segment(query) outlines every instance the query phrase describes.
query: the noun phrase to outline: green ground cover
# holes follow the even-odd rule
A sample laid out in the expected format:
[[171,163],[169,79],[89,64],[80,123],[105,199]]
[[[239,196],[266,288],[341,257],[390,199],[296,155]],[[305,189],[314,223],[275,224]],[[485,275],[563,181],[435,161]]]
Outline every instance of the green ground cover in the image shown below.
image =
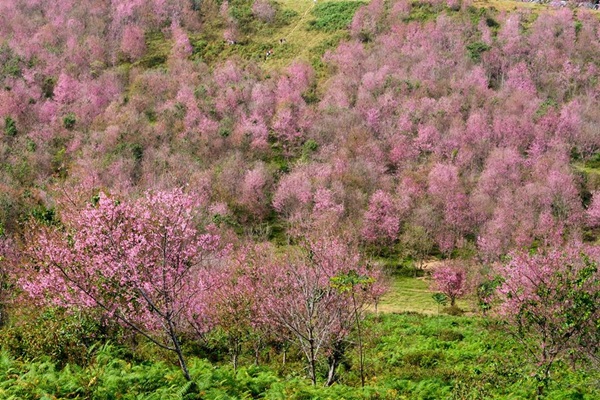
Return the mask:
[[[366,368],[367,380],[365,388],[360,389],[356,349],[350,350],[342,366],[340,382],[330,387],[312,386],[301,372],[282,369],[279,358],[263,365],[255,366],[248,362],[236,371],[225,361],[214,363],[198,358],[190,359],[192,382],[187,384],[175,364],[134,360],[116,346],[106,345],[92,348],[89,365],[83,367],[70,364],[60,368],[47,357],[26,361],[16,359],[5,351],[0,356],[0,399],[194,399],[400,399],[520,399],[535,398],[535,383],[531,377],[531,369],[520,347],[496,324],[477,317],[459,317],[411,313],[383,314],[367,318]],[[560,364],[556,369],[546,399],[597,399],[600,395],[600,375],[573,370],[567,365]]]

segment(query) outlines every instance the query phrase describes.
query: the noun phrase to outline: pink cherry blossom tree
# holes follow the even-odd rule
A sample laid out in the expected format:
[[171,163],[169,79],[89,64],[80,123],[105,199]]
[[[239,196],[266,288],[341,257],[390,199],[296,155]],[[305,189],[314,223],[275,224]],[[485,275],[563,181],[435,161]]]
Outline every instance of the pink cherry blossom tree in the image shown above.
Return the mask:
[[328,353],[333,356],[328,359],[330,368],[327,384],[334,383],[336,367],[340,364],[344,340],[350,332],[356,318],[361,319],[364,308],[370,300],[368,294],[371,286],[365,283],[353,285],[347,290],[340,290],[336,287],[335,280],[352,274],[358,276],[369,276],[369,272],[361,265],[359,254],[341,240],[329,238],[322,238],[317,241],[308,241],[302,252],[288,252],[285,258],[263,265],[260,274],[263,280],[262,286],[271,288],[264,296],[264,305],[261,309],[265,318],[286,333],[289,338],[297,343],[305,356],[309,369],[309,376],[315,385],[317,381],[317,363],[322,353]]
[[432,274],[432,289],[447,296],[452,307],[456,305],[456,299],[465,294],[467,289],[466,280],[466,269],[460,266],[454,261],[448,261],[436,268]]
[[596,227],[600,226],[600,192],[594,192],[592,196],[592,200],[586,212],[587,216],[587,220],[588,226],[592,227]]
[[254,16],[263,22],[268,23],[273,22],[276,12],[275,8],[272,6],[268,0],[255,0],[252,5],[252,12]]
[[64,222],[63,229],[48,227],[39,231],[28,250],[29,260],[28,275],[21,280],[22,288],[36,299],[58,305],[82,307],[98,307],[125,327],[144,336],[159,347],[176,353],[184,376],[190,378],[179,337],[182,332],[189,328],[189,320],[205,311],[201,296],[211,288],[210,270],[215,268],[221,257],[220,240],[216,235],[199,231],[195,225],[198,205],[194,198],[177,189],[172,191],[148,193],[136,200],[119,201],[101,193],[96,205],[90,205]]
[[496,296],[501,302],[497,312],[508,324],[509,330],[523,345],[537,367],[534,376],[538,384],[538,396],[542,396],[550,381],[552,368],[555,363],[568,357],[597,359],[599,328],[597,322],[600,317],[600,275],[598,271],[598,248],[585,248],[579,245],[570,245],[565,248],[543,249],[534,254],[520,252],[511,254],[510,259],[497,269],[502,281]]
[[387,193],[381,190],[374,193],[369,202],[369,206],[364,218],[362,235],[368,242],[374,242],[380,240],[387,242],[394,242],[397,238],[400,226],[400,219],[393,198]]
[[129,25],[124,28],[122,36],[121,45],[121,51],[132,61],[136,61],[143,55],[146,50],[145,38],[143,29],[137,26],[133,25]]

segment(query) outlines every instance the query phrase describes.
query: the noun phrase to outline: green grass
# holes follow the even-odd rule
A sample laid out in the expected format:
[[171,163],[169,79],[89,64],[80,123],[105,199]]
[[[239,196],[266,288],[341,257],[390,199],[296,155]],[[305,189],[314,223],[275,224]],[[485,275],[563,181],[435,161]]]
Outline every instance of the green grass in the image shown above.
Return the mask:
[[[383,298],[377,309],[383,313],[391,313],[414,312],[426,314],[430,315],[437,314],[442,311],[435,302],[432,297],[433,293],[429,288],[429,279],[426,277],[414,278],[397,276],[393,278],[390,290]],[[472,301],[468,299],[459,299],[457,302],[458,307],[468,312],[473,311],[474,305]]]
[[321,2],[317,4],[312,12],[315,18],[309,21],[309,25],[310,29],[328,32],[332,32],[337,30],[346,29],[352,20],[357,9],[365,3],[358,1],[341,1],[337,2]]
[[[189,32],[190,38],[194,53],[192,58],[206,63],[210,66],[216,65],[231,57],[260,64],[267,70],[282,70],[296,60],[300,60],[311,63],[315,67],[318,78],[325,78],[325,66],[320,63],[321,56],[328,50],[334,49],[341,40],[348,38],[346,27],[357,8],[367,2],[355,0],[320,0],[316,3],[312,0],[279,0],[276,20],[272,23],[264,23],[251,19],[246,22],[245,32],[241,34],[238,43],[229,46],[223,39],[224,24],[218,19],[207,21],[200,32]],[[169,53],[170,43],[156,34],[147,35],[147,54],[138,63],[143,66],[154,67],[163,65]],[[266,53],[271,49],[273,54],[267,58]],[[344,11],[340,16],[334,11],[339,10]],[[279,43],[280,39],[285,39],[285,43]]]

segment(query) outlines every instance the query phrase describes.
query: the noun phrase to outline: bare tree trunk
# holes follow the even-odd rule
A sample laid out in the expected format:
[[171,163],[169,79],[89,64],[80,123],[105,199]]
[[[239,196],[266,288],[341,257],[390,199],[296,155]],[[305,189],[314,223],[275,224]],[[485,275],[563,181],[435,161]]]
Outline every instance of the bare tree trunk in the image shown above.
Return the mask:
[[178,357],[179,363],[182,370],[184,376],[187,381],[191,381],[191,379],[184,356],[182,351],[181,346],[176,334],[173,322],[169,317],[168,319],[169,335],[173,343],[175,351]]
[[310,354],[310,371],[311,379],[314,386],[317,382],[316,377],[316,361],[315,356],[314,339],[311,334],[311,337],[309,338]]
[[326,384],[326,386],[330,386],[335,382],[336,378],[336,376],[337,360],[333,360],[330,364],[329,367],[328,376]]
[[325,386],[331,386],[337,379],[336,371],[342,360],[345,352],[344,342],[340,341],[335,342],[330,355],[328,358],[329,369],[326,383]]
[[364,387],[365,383],[364,366],[364,357],[363,350],[362,335],[359,314],[358,316],[358,312],[355,295],[353,291],[352,296],[353,303],[356,322],[359,348],[359,362],[361,382],[361,386]]
[[254,362],[257,367],[259,365],[260,357],[260,351],[262,347],[262,339],[260,338],[259,337],[257,341],[256,341],[254,346],[255,358]]
[[283,347],[282,364],[282,368],[285,368],[287,359],[287,347],[285,346]]

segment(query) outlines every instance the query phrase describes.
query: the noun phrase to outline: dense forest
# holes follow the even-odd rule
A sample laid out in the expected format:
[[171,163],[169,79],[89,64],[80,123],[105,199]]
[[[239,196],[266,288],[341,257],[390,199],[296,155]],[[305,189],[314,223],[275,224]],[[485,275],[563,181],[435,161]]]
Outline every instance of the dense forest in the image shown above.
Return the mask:
[[600,397],[600,81],[600,15],[591,3],[523,3],[507,0],[364,0],[0,0],[0,399],[140,399],[317,398],[446,399],[519,398],[592,399]]

